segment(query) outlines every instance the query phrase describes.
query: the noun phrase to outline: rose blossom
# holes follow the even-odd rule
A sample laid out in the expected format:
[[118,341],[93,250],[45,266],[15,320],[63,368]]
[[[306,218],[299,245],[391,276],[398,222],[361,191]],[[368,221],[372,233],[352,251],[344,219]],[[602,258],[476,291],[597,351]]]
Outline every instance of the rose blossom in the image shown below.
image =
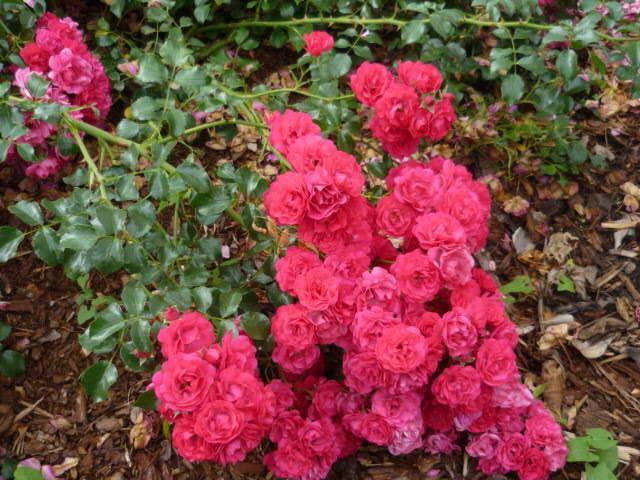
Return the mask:
[[93,74],[92,65],[81,56],[73,53],[69,48],[64,48],[60,53],[49,58],[49,67],[51,70],[48,75],[54,85],[68,93],[77,94],[83,91],[91,83]]
[[213,400],[205,404],[196,414],[194,431],[207,442],[224,444],[230,442],[240,434],[245,422],[242,412],[237,409],[231,402],[223,400]]
[[427,347],[425,340],[417,328],[403,325],[398,325],[385,328],[378,339],[376,345],[376,355],[381,366],[387,370],[396,373],[406,373],[415,369],[425,360]]
[[478,338],[477,330],[469,318],[465,310],[461,308],[455,307],[443,316],[442,339],[452,357],[462,357],[470,354],[477,344]]
[[316,134],[302,136],[291,144],[288,152],[287,159],[295,171],[299,173],[307,173],[313,171],[318,165],[322,165],[328,158],[337,153],[337,149],[332,141],[326,139]]
[[549,477],[550,469],[549,462],[545,454],[537,448],[530,448],[525,451],[522,464],[517,471],[520,480],[545,480]]
[[320,357],[320,351],[317,346],[313,345],[303,349],[299,349],[288,347],[281,345],[276,345],[272,352],[272,360],[281,366],[284,371],[296,374],[300,374],[313,367]]
[[181,415],[175,419],[171,438],[173,446],[181,457],[191,462],[196,462],[213,459],[216,454],[216,449],[205,441],[202,437],[195,433],[195,422],[193,416]]
[[407,168],[399,173],[394,179],[394,188],[393,192],[397,199],[409,205],[420,212],[439,204],[443,194],[443,184],[442,177],[431,170],[424,168]]
[[396,196],[390,195],[386,195],[380,199],[376,205],[376,212],[377,216],[376,221],[378,228],[388,235],[395,237],[401,237],[406,234],[413,224],[415,217],[415,211],[409,206],[397,200]]
[[508,433],[503,436],[502,442],[498,447],[496,453],[496,460],[503,468],[510,471],[517,470],[522,466],[525,454],[530,445],[526,437],[519,433]]
[[306,175],[306,185],[309,193],[308,198],[308,209],[307,214],[310,219],[317,220],[325,220],[329,218],[349,200],[349,196],[338,187],[335,182],[335,178],[324,169],[316,169]]
[[305,49],[310,55],[316,57],[321,55],[322,53],[330,51],[333,47],[334,43],[333,37],[326,32],[322,31],[313,31],[313,32],[303,35],[303,39],[305,43]]
[[422,425],[421,402],[421,395],[415,392],[411,392],[406,394],[394,394],[389,391],[384,389],[380,389],[373,395],[371,409],[372,412],[381,416],[392,426],[396,428],[406,427],[417,424]]
[[437,268],[429,258],[418,250],[413,250],[412,252],[398,256],[395,262],[391,267],[391,272],[396,279],[400,291],[410,300],[414,302],[425,302],[433,299],[441,288],[440,275]]
[[307,212],[309,199],[309,193],[305,179],[301,174],[291,172],[287,172],[279,175],[264,194],[263,198],[266,211],[269,216],[275,219],[279,225],[294,225],[299,223]]
[[471,277],[471,273],[474,263],[474,259],[466,247],[444,248],[430,248],[427,255],[439,269],[441,277],[447,287],[452,288],[467,283]]
[[275,112],[270,115],[268,119],[268,124],[270,128],[269,142],[272,146],[286,157],[288,157],[290,147],[300,138],[307,135],[320,135],[320,128],[316,125],[308,114],[287,109],[283,113]]
[[353,342],[355,346],[361,350],[366,350],[373,349],[386,327],[400,323],[400,318],[391,312],[385,311],[375,306],[374,308],[361,310],[356,313],[354,319],[352,326]]
[[345,378],[345,385],[352,390],[364,395],[368,394],[373,390],[387,383],[388,373],[383,371],[380,366],[375,353],[371,351],[365,351],[360,353],[349,352],[345,354],[343,362],[343,371]]
[[364,61],[358,68],[355,73],[350,76],[350,84],[351,88],[359,102],[370,107],[374,106],[377,101],[385,92],[387,88],[393,81],[393,75],[381,64]]
[[447,368],[436,378],[431,387],[433,393],[437,401],[443,404],[454,406],[470,404],[480,396],[482,381],[479,373],[472,366],[460,366],[456,365]]
[[216,374],[215,368],[195,354],[187,354],[177,353],[164,362],[160,370],[153,375],[152,383],[156,396],[166,407],[178,412],[189,412],[197,410],[205,401]]
[[181,317],[171,322],[168,327],[161,329],[158,333],[158,340],[161,345],[162,352],[165,358],[169,358],[178,353],[202,353],[211,346],[214,340],[214,331],[210,322],[198,312],[184,312]]
[[389,443],[393,436],[393,429],[382,416],[372,413],[354,413],[343,416],[343,423],[345,427],[357,436],[377,445],[385,445]]
[[398,64],[397,71],[399,79],[404,83],[415,88],[421,93],[431,93],[439,89],[442,82],[442,77],[439,71],[435,66],[417,61],[416,62],[408,61],[403,61]]
[[413,227],[412,232],[418,241],[422,249],[426,250],[436,247],[441,247],[447,249],[453,248],[457,246],[464,245],[466,238],[466,234],[463,228],[455,218],[445,213],[426,213],[417,218]]
[[277,260],[275,264],[276,273],[275,278],[280,289],[291,295],[295,295],[294,287],[296,279],[303,275],[308,271],[322,264],[317,255],[312,251],[296,247],[290,247],[285,250],[285,255]]
[[307,271],[296,280],[294,288],[295,292],[303,306],[312,311],[320,311],[325,310],[336,303],[338,299],[339,289],[339,282],[329,269],[323,266],[318,266]]
[[502,442],[500,436],[494,433],[482,433],[484,434],[472,438],[465,448],[466,452],[472,457],[477,458],[483,458],[490,459],[494,457]]
[[298,304],[280,305],[271,320],[271,332],[276,342],[285,346],[303,348],[315,344],[315,329],[313,324],[309,318],[309,313],[305,308]]
[[475,366],[478,371],[487,385],[496,386],[513,380],[517,375],[516,357],[513,351],[505,341],[500,340],[486,339],[477,351]]

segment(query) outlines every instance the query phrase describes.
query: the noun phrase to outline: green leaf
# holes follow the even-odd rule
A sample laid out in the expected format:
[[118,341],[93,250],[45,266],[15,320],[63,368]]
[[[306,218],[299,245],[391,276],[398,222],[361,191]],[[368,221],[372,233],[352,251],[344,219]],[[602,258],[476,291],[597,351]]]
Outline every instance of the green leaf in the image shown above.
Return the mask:
[[618,454],[618,450],[616,445],[612,447],[607,449],[599,449],[595,452],[599,459],[599,462],[607,466],[607,468],[613,471],[616,467],[619,461]]
[[545,46],[553,42],[562,42],[566,40],[568,36],[567,31],[562,27],[558,26],[554,26],[546,33],[542,41],[542,46]]
[[171,135],[176,137],[181,135],[186,129],[194,125],[195,123],[193,116],[189,113],[174,108],[170,108],[167,114],[167,122],[169,127],[169,131]]
[[49,123],[56,124],[58,123],[60,115],[62,111],[61,105],[54,103],[40,103],[34,108],[33,118],[37,119],[42,120]]
[[198,23],[205,23],[207,20],[211,9],[210,5],[201,5],[195,8],[194,11],[194,17]]
[[346,54],[339,53],[332,56],[330,60],[328,65],[331,73],[331,78],[338,78],[344,75],[350,71],[352,64],[351,57]]
[[3,323],[0,323],[0,342],[4,341],[9,335],[12,329],[11,326]]
[[569,277],[563,273],[558,279],[556,286],[558,292],[565,292],[574,293],[576,292],[574,284],[570,277]]
[[38,470],[22,466],[18,466],[13,473],[14,480],[43,480],[42,473]]
[[180,176],[188,186],[201,193],[211,191],[211,182],[206,171],[205,171],[203,167],[197,164],[185,162],[178,166],[177,171]]
[[158,400],[153,389],[149,389],[138,396],[134,403],[134,406],[150,410],[155,410],[156,406],[157,406]]
[[184,39],[179,28],[172,28],[169,32],[167,39],[160,48],[159,52],[162,58],[171,66],[176,67],[181,65],[187,61],[191,52],[184,44]]
[[213,300],[212,289],[204,286],[200,286],[192,289],[192,296],[194,300],[197,311],[206,311],[212,306]]
[[219,216],[231,203],[231,199],[227,194],[223,188],[215,188],[213,192],[198,194],[194,197],[191,203],[195,210],[199,222],[204,225],[209,225],[216,221]]
[[0,139],[0,164],[2,164],[6,159],[9,147],[11,146],[11,141],[7,139]]
[[26,87],[29,92],[33,98],[40,98],[46,93],[49,83],[46,79],[36,73],[32,73],[28,78],[26,83]]
[[416,43],[426,32],[426,28],[424,23],[420,21],[411,21],[402,27],[401,33],[401,37],[402,41],[406,44]]
[[117,199],[121,201],[134,201],[139,199],[139,192],[136,187],[134,182],[135,177],[132,173],[121,177],[118,181],[116,187]]
[[107,205],[100,205],[96,208],[95,217],[91,222],[98,234],[107,236],[114,235],[123,229],[126,216],[125,212],[119,208]]
[[129,220],[126,227],[127,231],[135,238],[140,238],[150,231],[156,220],[155,213],[155,206],[150,202],[145,200],[138,203],[131,205],[127,208],[127,213]]
[[524,94],[524,89],[525,85],[523,79],[517,74],[511,74],[504,78],[501,85],[501,91],[502,97],[508,104],[513,104],[520,100]]
[[37,257],[49,265],[54,266],[59,264],[61,259],[61,252],[60,241],[56,232],[50,228],[45,226],[37,231],[32,238],[32,246]]
[[546,67],[544,62],[539,56],[535,55],[531,55],[520,58],[517,62],[517,66],[518,65],[531,72],[536,75],[540,75],[546,71]]
[[169,73],[167,69],[156,55],[152,54],[147,54],[140,60],[139,71],[137,75],[138,80],[143,83],[157,83],[161,84],[167,82]]
[[144,319],[140,319],[132,322],[130,336],[131,334],[131,339],[136,349],[141,352],[147,352],[151,351],[151,345],[150,334],[151,328],[148,320]]
[[589,444],[594,448],[604,450],[617,446],[617,443],[610,432],[602,428],[590,428],[586,430],[586,435],[589,441]]
[[19,218],[24,223],[31,226],[39,225],[43,223],[43,217],[41,209],[38,203],[31,201],[22,200],[8,207],[8,210]]
[[60,247],[63,249],[67,249],[81,251],[85,251],[90,249],[96,243],[98,236],[94,229],[86,225],[74,225],[67,230],[62,236],[60,240]]
[[[117,126],[116,130],[116,134],[121,137],[129,139],[136,137],[140,131],[140,124],[125,118],[120,121]],[[142,105],[138,107],[142,109]],[[143,98],[150,98],[148,97],[140,97]]]
[[220,316],[224,318],[234,315],[237,311],[243,296],[242,292],[235,291],[230,292],[221,292],[219,298],[219,308]]
[[560,52],[556,60],[556,67],[560,73],[566,83],[570,82],[577,74],[577,55],[575,51],[571,49],[567,49]]
[[130,281],[123,288],[121,296],[125,307],[130,314],[134,315],[138,315],[142,313],[146,301],[147,295],[145,288],[137,281]]
[[25,361],[23,356],[19,353],[12,350],[5,350],[0,355],[0,375],[10,377],[14,377],[20,375],[25,372]]
[[135,119],[145,121],[155,119],[157,118],[162,107],[160,103],[157,100],[147,96],[143,96],[134,101],[131,107],[131,113]]
[[76,318],[78,324],[81,325],[92,319],[96,313],[95,309],[91,308],[87,308],[85,305],[81,305],[78,311]]
[[587,480],[616,480],[616,477],[610,469],[604,464],[600,463],[594,467],[590,465],[586,465],[585,471]]
[[85,393],[91,397],[93,401],[97,403],[106,399],[108,390],[115,382],[118,377],[117,368],[109,361],[100,361],[87,368],[83,373],[80,380]]
[[247,312],[242,315],[240,326],[248,335],[252,339],[258,341],[262,341],[266,340],[269,334],[270,324],[268,317],[261,313],[257,312]]
[[19,230],[15,228],[7,226],[2,226],[0,229],[0,263],[4,263],[15,256],[19,245],[24,237],[24,234]]
[[569,451],[567,458],[567,462],[594,462],[598,461],[598,456],[591,451],[589,445],[588,438],[584,437],[577,437],[567,440]]
[[169,182],[167,173],[163,171],[159,171],[157,172],[153,172],[150,174],[148,179],[149,183],[149,192],[152,197],[157,200],[161,200],[166,198],[169,192]]
[[101,272],[107,274],[112,273],[122,268],[124,261],[124,252],[122,243],[119,239],[112,237],[107,237],[99,240],[92,249],[90,253],[90,257],[96,268]]
[[16,149],[20,157],[24,160],[28,162],[35,162],[35,151],[33,146],[29,144],[23,143],[16,143]]
[[530,277],[526,275],[522,275],[516,277],[510,282],[501,286],[499,290],[502,294],[507,295],[513,293],[531,294],[534,290],[531,281]]

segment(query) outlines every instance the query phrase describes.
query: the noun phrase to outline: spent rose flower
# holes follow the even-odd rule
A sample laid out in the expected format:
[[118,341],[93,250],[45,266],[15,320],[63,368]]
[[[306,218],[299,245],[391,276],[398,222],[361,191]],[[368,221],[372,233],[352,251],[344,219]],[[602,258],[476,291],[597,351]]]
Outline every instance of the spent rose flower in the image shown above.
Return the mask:
[[333,37],[325,31],[314,31],[313,32],[303,35],[303,39],[305,43],[305,49],[310,55],[316,57],[321,55],[322,53],[330,51],[333,47],[334,43]]

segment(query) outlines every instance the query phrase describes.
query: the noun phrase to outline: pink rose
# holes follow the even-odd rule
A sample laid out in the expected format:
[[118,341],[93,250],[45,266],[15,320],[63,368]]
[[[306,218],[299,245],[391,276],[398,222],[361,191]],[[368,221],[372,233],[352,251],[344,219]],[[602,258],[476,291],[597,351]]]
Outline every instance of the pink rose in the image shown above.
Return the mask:
[[489,297],[476,297],[469,301],[465,307],[470,317],[478,329],[481,331],[488,327],[493,329],[508,321],[508,320],[504,312],[504,305],[500,299]]
[[505,470],[509,471],[518,470],[523,464],[526,452],[530,445],[527,439],[520,433],[508,433],[503,436],[503,441],[498,447],[496,453],[496,460]]
[[386,234],[395,237],[401,237],[406,234],[414,223],[416,212],[409,206],[401,202],[393,195],[386,195],[380,199],[376,205],[377,227]]
[[177,319],[171,322],[168,327],[161,329],[158,333],[158,340],[161,345],[162,352],[165,358],[169,358],[174,355],[180,353],[204,353],[211,345],[214,341],[214,331],[212,325],[207,319],[197,312],[185,312]]
[[420,212],[439,204],[443,195],[443,181],[441,176],[426,168],[407,168],[394,177],[394,194],[398,200],[407,204],[416,210]]
[[314,456],[307,446],[301,442],[297,441],[287,441],[279,445],[277,449],[265,455],[263,459],[264,464],[276,477],[285,478],[305,478],[314,466]]
[[323,169],[316,169],[306,175],[306,185],[309,193],[308,198],[308,209],[307,214],[310,219],[315,220],[325,220],[329,218],[348,202],[349,196],[343,191],[339,187],[335,182],[335,178]]
[[314,31],[313,32],[303,35],[303,39],[305,43],[305,49],[310,55],[316,57],[321,55],[322,53],[330,51],[333,47],[334,43],[333,37],[325,31]]
[[231,402],[223,400],[216,400],[205,403],[203,407],[196,413],[194,432],[209,443],[222,444],[229,443],[239,435],[244,426],[244,415]]
[[193,416],[185,415],[181,415],[175,419],[172,434],[171,443],[181,457],[191,462],[198,462],[208,460],[212,460],[217,455],[217,449],[206,441],[195,432],[195,421]]
[[480,374],[472,366],[460,366],[456,365],[445,369],[435,380],[432,385],[432,391],[437,401],[443,404],[455,407],[460,405],[471,404],[479,397],[481,392],[482,380]]
[[427,250],[431,248],[439,247],[450,249],[459,246],[464,245],[466,238],[465,230],[455,218],[445,213],[428,213],[422,215],[417,218],[413,227],[412,232],[423,250]]
[[335,433],[335,429],[331,421],[328,418],[324,417],[317,420],[313,420],[307,419],[299,432],[300,439],[314,454],[322,456],[337,448],[334,440]]
[[308,114],[287,109],[284,113],[274,112],[269,116],[268,123],[270,128],[269,143],[287,158],[289,155],[289,148],[300,138],[307,135],[320,135],[320,128],[316,125]]
[[152,385],[158,399],[168,408],[177,412],[194,412],[205,403],[211,386],[216,376],[216,369],[200,357],[194,354],[187,354],[177,353],[164,362],[160,370],[153,375]]
[[550,469],[549,462],[545,454],[537,448],[528,448],[524,455],[522,464],[517,471],[520,480],[545,480],[549,477]]
[[265,207],[267,214],[275,220],[280,225],[296,225],[303,219],[307,212],[309,199],[309,193],[305,179],[301,174],[291,172],[287,172],[279,175],[264,194],[263,198]]
[[219,356],[218,365],[220,369],[225,369],[234,367],[254,375],[258,374],[257,373],[256,349],[249,337],[243,334],[238,335],[234,335],[231,331],[227,331],[222,338],[217,349]]
[[548,445],[559,443],[563,443],[563,440],[561,428],[551,415],[545,412],[545,414],[539,414],[532,416],[525,421],[525,435],[531,443],[531,445],[543,448]]
[[453,411],[449,406],[438,402],[432,397],[427,396],[423,402],[422,410],[424,427],[439,432],[445,432],[452,429],[454,416]]
[[309,270],[296,280],[294,290],[302,306],[312,311],[320,311],[325,310],[337,302],[339,293],[339,281],[332,273],[329,269],[323,266],[319,266]]
[[371,411],[383,417],[393,428],[400,428],[415,425],[422,425],[422,421],[421,404],[422,396],[415,392],[410,392],[406,394],[394,394],[385,389],[379,389],[372,397]]
[[364,61],[350,78],[350,84],[351,88],[359,102],[367,106],[372,107],[379,100],[393,80],[393,76],[384,65]]
[[533,397],[529,389],[524,385],[517,381],[504,383],[494,387],[492,390],[493,403],[498,406],[504,408],[521,408],[530,406],[533,402]]
[[471,457],[483,459],[482,458],[490,459],[495,456],[502,443],[501,437],[496,434],[488,432],[471,438],[465,449]]
[[348,281],[351,281],[359,277],[368,270],[371,260],[368,252],[356,247],[346,247],[330,254],[325,257],[324,265],[332,271],[336,275]]
[[393,429],[382,416],[372,413],[354,413],[343,416],[343,423],[347,429],[357,436],[362,438],[371,443],[378,445],[386,445],[392,440],[393,434]]
[[313,345],[302,349],[297,349],[280,345],[276,345],[272,352],[272,360],[276,363],[281,366],[284,371],[294,374],[300,374],[308,370],[315,365],[320,357],[320,351],[317,346]]
[[409,127],[409,132],[415,139],[425,138],[429,138],[430,134],[431,134],[434,117],[433,113],[424,108],[419,108],[416,112]]
[[471,277],[471,273],[474,263],[474,259],[466,247],[455,247],[450,249],[444,248],[431,248],[428,252],[428,256],[432,261],[440,270],[440,275],[445,285],[449,288],[454,288],[468,282]]
[[64,48],[60,53],[49,58],[49,65],[50,71],[48,75],[54,85],[60,88],[67,93],[78,94],[88,87],[92,80],[93,76],[93,71],[92,64],[86,60],[81,56],[74,53],[68,48]]
[[425,440],[425,450],[430,453],[434,454],[441,453],[449,454],[460,450],[460,447],[455,442],[455,436],[451,434],[439,433],[427,436]]
[[397,69],[398,76],[401,82],[413,87],[421,93],[432,93],[440,88],[442,81],[442,77],[438,69],[434,66],[430,64],[426,64],[419,61],[414,62],[410,61],[403,61],[398,64]]
[[380,366],[375,353],[371,351],[364,351],[366,352],[356,353],[351,352],[346,353],[343,362],[343,371],[345,378],[345,385],[352,390],[364,395],[368,394],[375,389],[385,385],[388,381],[388,373],[383,371]]
[[352,327],[353,339],[353,344],[361,350],[369,350],[375,348],[377,341],[387,327],[400,323],[400,318],[392,313],[373,307],[375,308],[360,310],[355,315]]
[[290,304],[278,307],[274,315],[271,320],[271,331],[276,343],[291,347],[304,348],[315,344],[315,328],[309,317],[309,313],[305,308],[298,304]]
[[412,252],[398,256],[395,262],[391,267],[391,272],[396,279],[400,292],[413,302],[426,302],[433,299],[439,291],[441,286],[440,275],[438,269],[429,258],[418,250],[413,250]]
[[317,254],[309,250],[296,247],[290,247],[285,250],[285,255],[277,260],[275,264],[276,273],[275,278],[280,289],[291,295],[295,295],[294,287],[296,279],[303,275],[308,271],[322,264]]
[[25,64],[30,70],[43,73],[49,68],[48,62],[49,62],[50,53],[41,46],[36,43],[28,43],[20,50],[19,54]]
[[317,167],[325,162],[330,157],[336,154],[338,150],[335,146],[332,141],[325,139],[317,134],[312,134],[303,136],[294,141],[290,146],[287,159],[295,171],[299,173],[307,173],[312,171]]
[[487,385],[496,386],[514,380],[518,374],[515,355],[509,344],[504,341],[488,339],[480,347],[477,352],[475,366],[478,371]]
[[356,288],[356,296],[358,309],[361,310],[368,308],[378,307],[385,310],[393,311],[393,307],[397,304],[397,283],[395,277],[384,269],[379,267],[374,267],[368,272],[364,272]]
[[435,142],[440,140],[446,136],[449,132],[452,124],[456,117],[454,108],[452,104],[453,96],[450,94],[445,94],[441,100],[435,103],[432,113],[430,127],[427,137],[430,141]]
[[305,423],[298,410],[288,410],[282,412],[277,416],[269,433],[269,438],[273,443],[278,443],[285,441],[295,440],[299,432]]
[[461,357],[469,355],[476,346],[478,339],[478,332],[464,309],[456,307],[443,315],[442,340],[452,357]]
[[387,370],[396,373],[406,373],[415,369],[424,362],[427,351],[427,347],[425,339],[417,328],[403,325],[397,325],[385,328],[376,343],[376,355],[381,366]]

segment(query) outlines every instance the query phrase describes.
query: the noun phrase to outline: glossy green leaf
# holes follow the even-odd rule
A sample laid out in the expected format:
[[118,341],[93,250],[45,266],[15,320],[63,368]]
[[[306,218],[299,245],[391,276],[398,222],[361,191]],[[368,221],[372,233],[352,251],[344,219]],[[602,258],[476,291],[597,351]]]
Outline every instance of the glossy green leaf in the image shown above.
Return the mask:
[[39,204],[33,201],[28,201],[22,200],[10,206],[9,205],[8,210],[19,218],[24,223],[31,226],[39,225],[43,223],[43,216]]
[[247,312],[242,315],[240,325],[250,338],[257,341],[265,341],[269,334],[270,324],[268,317],[261,313],[257,312]]
[[46,226],[36,231],[36,232],[32,238],[32,246],[37,257],[46,263],[53,266],[58,265],[61,259],[61,250],[60,241],[57,233],[50,228]]
[[118,375],[116,367],[109,361],[101,361],[92,365],[83,372],[80,381],[85,393],[91,397],[94,402],[100,402],[106,399],[110,387],[116,382]]
[[24,237],[24,234],[19,230],[15,228],[7,226],[0,226],[0,263],[4,263],[15,256],[19,245]]

